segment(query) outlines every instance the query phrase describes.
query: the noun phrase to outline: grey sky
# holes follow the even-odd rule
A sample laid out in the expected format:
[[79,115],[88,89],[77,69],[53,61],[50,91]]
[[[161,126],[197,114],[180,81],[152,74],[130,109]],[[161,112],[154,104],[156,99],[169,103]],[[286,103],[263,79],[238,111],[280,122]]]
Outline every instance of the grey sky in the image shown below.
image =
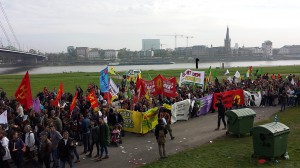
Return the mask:
[[[132,50],[140,50],[142,47],[142,39],[151,38],[157,38],[161,39],[161,43],[168,45],[162,48],[174,48],[174,37],[162,36],[156,36],[159,34],[181,34],[195,37],[189,40],[189,45],[204,45],[223,46],[227,25],[229,26],[232,46],[236,43],[247,46],[261,46],[261,43],[266,40],[271,40],[274,47],[281,47],[286,44],[300,44],[300,24],[299,20],[300,12],[300,0],[294,0],[184,0],[186,1],[178,0],[2,0],[1,2],[4,7],[23,49],[32,48],[46,52],[53,52],[66,51],[66,47],[70,45],[79,46],[96,47],[104,49],[113,49],[128,48]],[[186,38],[178,38],[177,46],[186,47]],[[2,44],[6,45],[7,41],[2,32],[1,33]],[[1,13],[1,22],[6,24]]]

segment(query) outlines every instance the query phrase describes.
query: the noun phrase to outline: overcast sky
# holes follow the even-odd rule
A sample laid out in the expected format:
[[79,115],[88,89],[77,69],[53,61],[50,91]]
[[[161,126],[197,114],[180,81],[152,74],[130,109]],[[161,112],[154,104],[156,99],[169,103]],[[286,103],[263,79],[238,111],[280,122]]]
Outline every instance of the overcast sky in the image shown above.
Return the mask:
[[[141,50],[142,46],[142,39],[161,39],[161,43],[166,44],[162,48],[174,48],[175,44],[173,36],[157,36],[164,35],[181,34],[187,36],[192,36],[195,38],[189,39],[189,46],[194,45],[223,46],[227,25],[229,26],[232,48],[236,42],[241,46],[249,47],[260,46],[263,41],[270,40],[273,42],[273,47],[281,47],[285,45],[300,44],[300,24],[299,20],[300,14],[300,0],[264,0],[0,0],[4,8],[17,37],[21,43],[21,47],[25,49],[32,48],[46,52],[55,52],[66,51],[67,46],[77,46],[95,47],[105,49],[114,49],[127,48],[131,50]],[[178,38],[177,43],[177,47],[186,47],[186,38]],[[3,44],[7,46],[7,41],[2,30],[1,39]],[[6,23],[1,12],[1,22],[5,27]],[[9,33],[11,41],[15,41],[8,28],[5,29]]]

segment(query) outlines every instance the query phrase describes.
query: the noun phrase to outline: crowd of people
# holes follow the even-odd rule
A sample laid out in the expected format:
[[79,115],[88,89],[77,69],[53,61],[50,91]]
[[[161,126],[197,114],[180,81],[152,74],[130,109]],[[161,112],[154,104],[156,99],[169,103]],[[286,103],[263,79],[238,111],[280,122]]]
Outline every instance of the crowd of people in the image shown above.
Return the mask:
[[[290,74],[286,79],[279,75],[273,75],[265,74],[263,75],[257,75],[254,80],[249,78],[243,79],[239,79],[233,78],[232,80],[224,79],[221,83],[217,77],[213,82],[208,82],[205,87],[196,87],[192,85],[177,86],[178,96],[173,98],[157,95],[143,96],[135,99],[138,93],[134,82],[126,82],[125,77],[119,85],[120,90],[118,98],[111,103],[100,91],[96,85],[89,85],[85,91],[80,87],[75,87],[78,94],[74,110],[70,113],[70,105],[74,95],[67,93],[63,94],[60,101],[61,107],[55,106],[53,102],[56,98],[57,92],[55,88],[51,91],[46,87],[36,95],[40,102],[40,107],[38,113],[31,109],[24,109],[22,105],[14,99],[9,99],[3,89],[0,90],[0,115],[6,110],[7,114],[8,123],[0,125],[1,154],[0,163],[0,168],[6,168],[10,167],[10,159],[19,168],[25,165],[33,165],[40,168],[43,165],[48,168],[65,167],[66,163],[73,167],[81,161],[77,149],[77,145],[83,145],[83,151],[80,152],[88,157],[94,157],[96,161],[101,161],[109,158],[108,146],[115,144],[122,143],[122,138],[125,134],[122,128],[123,122],[123,117],[116,111],[119,108],[144,112],[151,108],[160,106],[165,103],[170,105],[177,102],[187,99],[194,99],[203,97],[212,93],[238,89],[253,91],[261,91],[262,95],[261,106],[274,106],[281,104],[283,112],[286,106],[300,106],[300,82],[295,76]],[[165,137],[168,132],[172,141],[175,138],[172,133],[170,115],[168,112],[161,107],[158,115],[159,123],[154,132],[159,146],[159,153],[161,158],[166,158],[165,145]],[[93,109],[85,96],[91,91],[95,92],[99,104],[99,108]],[[192,118],[199,107],[190,110]],[[94,145],[97,151],[93,154]]]

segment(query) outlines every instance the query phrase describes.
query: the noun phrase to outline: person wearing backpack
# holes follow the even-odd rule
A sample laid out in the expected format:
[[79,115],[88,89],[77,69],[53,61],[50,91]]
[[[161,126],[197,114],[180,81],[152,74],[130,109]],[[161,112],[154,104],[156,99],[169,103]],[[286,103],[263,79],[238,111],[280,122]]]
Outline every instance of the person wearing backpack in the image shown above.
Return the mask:
[[158,123],[155,128],[155,134],[158,145],[160,158],[161,159],[167,158],[166,156],[165,143],[166,139],[166,135],[168,132],[163,122],[163,119],[159,118],[158,121]]
[[0,155],[1,153],[0,158],[0,167],[3,168],[10,168],[9,163],[8,165],[8,160],[11,159],[10,151],[9,151],[8,147],[9,143],[9,139],[5,136],[5,132],[2,130],[0,130]]
[[27,151],[26,154],[30,161],[33,160],[34,156],[35,144],[35,137],[34,133],[33,133],[30,125],[26,125],[24,129],[25,133],[25,137],[26,151]]
[[162,111],[161,112],[159,116],[160,119],[162,119],[166,129],[168,132],[170,136],[171,140],[174,140],[175,138],[172,133],[171,124],[171,116],[167,111],[169,110],[165,109]]

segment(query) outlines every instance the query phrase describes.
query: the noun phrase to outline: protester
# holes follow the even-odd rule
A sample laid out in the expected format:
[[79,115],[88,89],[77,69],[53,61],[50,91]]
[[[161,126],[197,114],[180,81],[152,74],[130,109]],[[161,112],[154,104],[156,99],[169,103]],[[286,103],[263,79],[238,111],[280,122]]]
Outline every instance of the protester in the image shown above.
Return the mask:
[[158,145],[160,158],[162,159],[166,158],[165,141],[167,140],[165,140],[167,132],[168,132],[166,128],[165,129],[165,124],[163,123],[163,119],[159,118],[158,121],[158,123],[155,128],[155,134]]
[[44,164],[46,168],[50,168],[50,164],[51,148],[52,144],[50,140],[48,138],[48,134],[49,136],[48,132],[44,132],[46,131],[42,132],[41,132],[40,136],[41,140],[40,142],[39,153],[38,151],[39,157],[38,155],[40,165],[43,166],[43,164]]
[[96,155],[93,157],[98,158],[99,156],[99,126],[97,125],[95,125],[95,121],[91,121],[91,128],[92,126],[91,130],[92,142],[90,148],[89,155],[88,153],[87,157],[91,157],[92,155],[94,145],[96,145],[97,151]]
[[17,167],[18,168],[22,168],[23,166],[23,153],[27,152],[26,151],[26,146],[25,144],[19,136],[19,134],[18,132],[14,132],[12,135],[12,139],[13,140],[9,141],[9,147],[11,155],[12,158]]
[[58,132],[54,126],[55,125],[50,125],[50,139],[52,143],[52,152],[53,166],[51,167],[56,168],[60,167],[59,166],[58,153],[58,149],[57,149],[59,141],[63,138],[59,132]]
[[169,114],[167,113],[167,109],[163,108],[163,110],[160,114],[159,118],[162,119],[165,125],[166,130],[168,131],[170,136],[171,140],[173,140],[176,138],[172,135],[171,122],[171,118]]
[[83,154],[86,154],[89,150],[90,152],[90,119],[87,118],[87,114],[85,112],[83,115],[84,119],[81,122],[81,128],[83,140],[84,149]]
[[8,160],[12,158],[11,157],[10,152],[8,148],[9,144],[9,140],[5,135],[5,131],[1,129],[0,130],[0,141],[1,145],[5,152],[1,157],[0,155],[0,167],[3,168],[10,168],[10,165],[8,164]]
[[73,140],[69,138],[69,133],[68,131],[64,131],[63,134],[63,139],[60,140],[58,144],[58,157],[60,161],[60,168],[65,168],[66,161],[69,164],[70,168],[73,168],[74,166],[73,160],[72,147],[73,149],[76,144],[74,144]]
[[288,101],[288,96],[286,92],[287,91],[282,91],[284,92],[280,95],[281,103],[281,111],[280,109],[281,112],[285,111],[286,105]]
[[35,140],[34,133],[33,133],[30,125],[26,125],[24,131],[25,129],[25,137],[26,151],[27,157],[30,159],[28,160],[33,160],[34,156],[35,148]]
[[221,99],[218,99],[218,103],[217,101],[216,106],[218,109],[218,127],[214,130],[219,130],[220,126],[220,122],[222,119],[222,121],[224,125],[224,129],[223,127],[224,131],[226,129],[225,114],[225,106],[223,104]]
[[[109,127],[104,121],[101,117],[99,120],[100,125],[99,126],[99,137],[100,135],[99,142],[101,150],[100,151],[100,155],[98,159],[97,160],[97,161],[101,161],[103,159],[107,159],[109,158],[107,146],[110,144],[110,131]],[[105,151],[105,155],[106,156],[102,157],[104,153]]]

